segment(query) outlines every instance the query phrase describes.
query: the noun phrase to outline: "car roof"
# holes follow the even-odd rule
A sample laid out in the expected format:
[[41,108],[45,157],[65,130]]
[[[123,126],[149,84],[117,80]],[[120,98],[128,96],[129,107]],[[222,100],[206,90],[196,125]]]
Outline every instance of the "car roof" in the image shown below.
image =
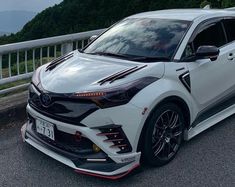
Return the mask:
[[214,17],[223,16],[235,16],[235,10],[231,9],[230,10],[228,9],[169,9],[167,10],[163,10],[147,12],[136,14],[128,18],[153,18],[168,19],[183,20],[192,21],[198,18],[203,18],[204,16],[206,20],[207,17],[216,16]]

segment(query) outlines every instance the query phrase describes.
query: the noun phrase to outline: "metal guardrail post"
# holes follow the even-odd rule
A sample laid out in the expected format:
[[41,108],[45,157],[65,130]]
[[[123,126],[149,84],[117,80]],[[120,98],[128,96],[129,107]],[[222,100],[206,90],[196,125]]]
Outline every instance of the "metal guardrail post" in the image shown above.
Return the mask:
[[2,70],[2,55],[0,53],[0,78],[1,80],[3,76],[2,73],[3,73]]
[[73,51],[73,42],[71,42],[67,43],[61,44],[61,54],[64,55],[72,51]]
[[[94,35],[98,35],[105,31],[105,29],[96,30],[78,33],[71,34],[40,39],[17,43],[8,44],[4,45],[0,45],[0,85],[2,85],[17,81],[26,79],[31,77],[33,73],[32,71],[36,69],[36,65],[42,65],[46,57],[50,60],[51,58],[55,58],[58,56],[66,54],[72,51],[76,48],[81,47],[77,45],[81,42],[83,48],[86,42],[90,37]],[[21,85],[2,90],[0,90],[0,95],[4,93],[8,93],[14,91],[18,89],[25,88],[27,84]],[[57,46],[61,45],[61,54],[57,50]],[[44,54],[44,49],[48,48],[47,49],[47,55]],[[50,53],[54,46],[54,54]],[[8,61],[8,67],[5,67],[7,62]],[[37,64],[39,59],[40,64]],[[38,55],[40,57],[37,61]],[[4,64],[4,70],[3,67],[3,62]],[[5,56],[8,56],[8,59]],[[3,54],[4,58],[3,60]]]

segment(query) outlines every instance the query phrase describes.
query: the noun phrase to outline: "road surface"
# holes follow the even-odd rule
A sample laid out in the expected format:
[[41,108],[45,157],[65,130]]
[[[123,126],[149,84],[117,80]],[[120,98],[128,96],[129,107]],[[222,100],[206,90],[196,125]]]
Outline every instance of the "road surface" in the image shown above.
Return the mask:
[[159,168],[152,168],[147,166],[143,166],[133,174],[123,179],[116,181],[112,181],[76,174],[72,169],[54,160],[26,144],[22,142],[20,134],[20,127],[23,122],[14,122],[3,128],[0,128],[0,187],[11,186],[15,186],[19,187],[24,186],[57,186],[75,186],[79,187],[94,186],[143,186],[147,187],[151,186],[160,187],[183,186],[187,187],[192,186],[217,186],[230,187],[235,186],[235,116],[232,116],[191,140],[190,142],[185,142],[175,159],[166,166]]

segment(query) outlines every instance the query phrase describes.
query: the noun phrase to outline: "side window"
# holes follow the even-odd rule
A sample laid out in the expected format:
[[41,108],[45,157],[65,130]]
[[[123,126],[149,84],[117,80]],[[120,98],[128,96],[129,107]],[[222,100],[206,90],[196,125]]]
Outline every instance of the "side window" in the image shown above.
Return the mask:
[[205,45],[210,45],[218,47],[220,47],[226,44],[226,40],[224,32],[222,26],[220,22],[213,24],[207,28],[198,33],[198,34],[195,38],[193,42],[194,49],[195,51],[199,48],[198,47]]
[[204,27],[205,28],[201,28],[192,42],[187,44],[187,45],[183,54],[182,59],[188,59],[193,58],[197,50],[200,46],[206,45],[210,45],[218,47],[220,47],[226,44],[226,39],[224,31],[221,23],[219,22],[215,23],[213,23]]
[[225,28],[228,39],[229,44],[230,42],[235,41],[235,19],[226,19],[228,20],[224,20],[224,23],[223,21]]

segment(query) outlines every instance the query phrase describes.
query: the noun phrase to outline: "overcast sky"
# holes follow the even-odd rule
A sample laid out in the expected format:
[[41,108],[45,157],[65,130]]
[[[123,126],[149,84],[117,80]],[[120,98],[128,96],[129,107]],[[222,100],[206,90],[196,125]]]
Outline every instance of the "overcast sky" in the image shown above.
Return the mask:
[[37,12],[37,13],[43,10],[48,7],[55,5],[53,4],[57,4],[63,1],[61,0],[0,0],[0,11],[15,10],[23,10]]

